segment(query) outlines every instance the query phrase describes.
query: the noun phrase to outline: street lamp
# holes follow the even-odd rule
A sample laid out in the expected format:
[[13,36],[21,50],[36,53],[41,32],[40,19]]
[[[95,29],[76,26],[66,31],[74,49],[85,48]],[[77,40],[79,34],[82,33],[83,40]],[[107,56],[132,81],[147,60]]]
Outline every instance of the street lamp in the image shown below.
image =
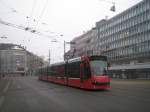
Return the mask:
[[110,11],[115,12],[116,11],[115,2],[112,2],[113,6],[111,6]]
[[110,7],[110,11],[115,12],[116,11],[115,2],[113,2],[105,0],[100,0],[98,1],[102,1],[112,4],[111,9]]

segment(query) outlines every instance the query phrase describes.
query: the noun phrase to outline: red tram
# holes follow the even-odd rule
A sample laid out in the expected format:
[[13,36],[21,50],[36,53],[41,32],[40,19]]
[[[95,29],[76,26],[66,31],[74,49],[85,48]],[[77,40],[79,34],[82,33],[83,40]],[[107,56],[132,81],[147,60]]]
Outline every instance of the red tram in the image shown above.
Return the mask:
[[107,57],[105,56],[83,56],[76,58],[68,60],[69,61],[53,64],[50,66],[42,68],[40,68],[38,72],[39,76],[39,80],[42,80],[57,83],[70,86],[75,87],[86,89],[105,89],[110,88],[110,79],[106,72],[107,70]]

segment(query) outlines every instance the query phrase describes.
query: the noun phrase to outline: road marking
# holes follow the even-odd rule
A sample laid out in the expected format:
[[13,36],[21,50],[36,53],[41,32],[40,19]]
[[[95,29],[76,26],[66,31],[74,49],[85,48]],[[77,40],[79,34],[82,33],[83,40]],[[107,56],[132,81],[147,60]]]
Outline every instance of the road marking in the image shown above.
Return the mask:
[[0,98],[0,109],[5,99],[4,95],[3,97],[2,95]]
[[7,92],[8,89],[10,84],[10,81],[9,81],[6,86],[3,90],[4,93]]

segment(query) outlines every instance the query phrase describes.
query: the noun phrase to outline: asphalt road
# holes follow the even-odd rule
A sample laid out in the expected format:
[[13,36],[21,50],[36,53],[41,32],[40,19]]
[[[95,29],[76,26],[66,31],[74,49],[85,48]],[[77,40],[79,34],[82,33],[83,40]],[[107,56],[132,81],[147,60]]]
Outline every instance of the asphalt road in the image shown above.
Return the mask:
[[1,80],[0,81],[0,112],[150,112],[150,80],[112,80],[111,85],[113,87],[108,90],[102,91],[87,91],[75,88],[45,82],[37,80],[37,77],[7,77]]

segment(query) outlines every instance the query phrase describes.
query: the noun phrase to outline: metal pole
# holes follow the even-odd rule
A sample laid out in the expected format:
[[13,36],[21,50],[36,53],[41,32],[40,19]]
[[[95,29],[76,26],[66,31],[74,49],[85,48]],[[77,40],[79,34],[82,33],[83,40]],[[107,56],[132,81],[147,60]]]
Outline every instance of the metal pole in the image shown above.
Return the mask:
[[65,62],[65,57],[66,47],[65,43],[66,45],[65,39],[64,41],[64,60]]
[[1,61],[1,50],[0,52],[0,80],[1,78],[1,71],[2,73],[1,68],[1,64],[2,66]]
[[24,49],[25,53],[24,58],[25,61],[24,66],[24,76],[27,75],[28,67],[27,69],[28,65],[27,58],[28,53],[27,55],[27,49]]
[[49,66],[50,64],[50,59],[51,61],[50,56],[50,48],[49,51]]

